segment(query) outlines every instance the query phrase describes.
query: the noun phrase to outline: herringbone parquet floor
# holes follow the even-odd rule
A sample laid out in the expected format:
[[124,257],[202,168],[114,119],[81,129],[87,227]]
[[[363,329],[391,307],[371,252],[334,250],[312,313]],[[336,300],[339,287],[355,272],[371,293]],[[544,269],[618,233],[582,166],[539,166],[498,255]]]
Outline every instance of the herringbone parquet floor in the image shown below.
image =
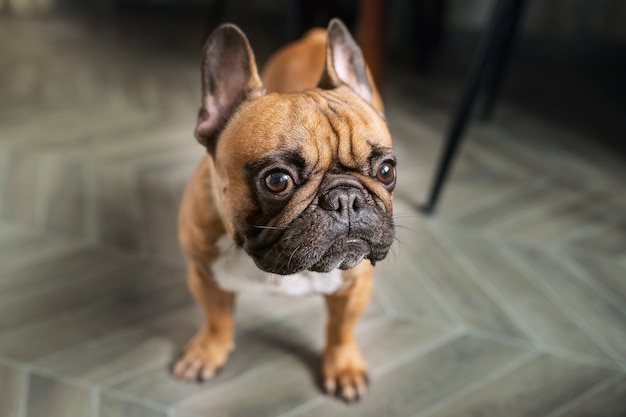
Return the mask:
[[[243,295],[238,300],[237,350],[218,378],[203,385],[179,383],[171,377],[168,366],[202,319],[188,293],[176,240],[175,217],[183,185],[203,152],[191,137],[199,91],[197,58],[203,29],[199,21],[188,22],[183,36],[180,22],[71,19],[14,20],[5,16],[0,22],[0,412],[0,417],[225,416],[526,416],[626,416],[626,167],[618,156],[594,144],[593,137],[541,120],[504,102],[495,122],[472,127],[437,215],[427,219],[415,208],[425,195],[449,115],[431,104],[447,91],[427,87],[399,74],[390,82],[387,98],[389,123],[396,142],[401,178],[395,201],[399,240],[390,258],[377,268],[375,299],[359,326],[359,339],[371,367],[372,383],[368,398],[352,407],[321,394],[318,372],[324,314],[320,300]],[[263,35],[251,37],[254,48],[263,49]]]

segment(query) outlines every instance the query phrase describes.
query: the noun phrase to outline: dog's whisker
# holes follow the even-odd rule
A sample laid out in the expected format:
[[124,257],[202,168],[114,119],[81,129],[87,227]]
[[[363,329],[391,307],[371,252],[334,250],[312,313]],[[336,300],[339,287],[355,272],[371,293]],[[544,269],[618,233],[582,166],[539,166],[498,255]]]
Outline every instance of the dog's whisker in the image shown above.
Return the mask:
[[289,269],[291,264],[291,262],[293,258],[298,250],[302,245],[303,244],[299,245],[298,245],[292,252],[288,260],[287,264],[287,268]]
[[289,226],[284,226],[280,227],[276,226],[272,226],[254,225],[250,225],[251,227],[259,229],[279,230],[284,230],[289,229]]
[[407,230],[419,236],[423,235],[423,231],[404,225],[395,225],[395,226],[396,229],[400,229]]

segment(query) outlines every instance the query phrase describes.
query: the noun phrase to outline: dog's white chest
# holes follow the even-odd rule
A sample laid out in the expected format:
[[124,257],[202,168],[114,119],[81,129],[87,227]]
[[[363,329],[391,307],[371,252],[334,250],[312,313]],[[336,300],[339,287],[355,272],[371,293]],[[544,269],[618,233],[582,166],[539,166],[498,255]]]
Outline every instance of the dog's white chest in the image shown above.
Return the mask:
[[336,270],[326,273],[319,273],[307,271],[292,275],[277,275],[260,270],[249,255],[242,249],[236,246],[232,239],[227,236],[222,236],[217,242],[220,249],[221,255],[211,266],[214,278],[221,289],[237,292],[244,291],[267,292],[291,295],[330,294],[338,290],[345,283],[342,279],[340,270]]

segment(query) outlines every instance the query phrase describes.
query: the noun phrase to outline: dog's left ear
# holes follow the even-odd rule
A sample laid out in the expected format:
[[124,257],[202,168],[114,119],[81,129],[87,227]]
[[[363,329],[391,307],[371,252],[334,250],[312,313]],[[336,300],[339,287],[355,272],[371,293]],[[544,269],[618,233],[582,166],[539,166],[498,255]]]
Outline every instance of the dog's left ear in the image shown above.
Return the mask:
[[327,30],[326,61],[324,71],[318,85],[319,88],[330,89],[338,87],[344,84],[348,86],[360,96],[370,103],[373,103],[373,89],[367,75],[366,64],[361,50],[342,21],[338,19],[334,18],[329,23]]
[[204,47],[202,65],[202,102],[195,132],[196,139],[207,148],[210,154],[214,154],[218,137],[230,115],[241,102],[248,98],[262,95],[264,90],[257,68],[253,52],[245,35],[238,27],[232,24],[224,24],[217,28],[208,39]]

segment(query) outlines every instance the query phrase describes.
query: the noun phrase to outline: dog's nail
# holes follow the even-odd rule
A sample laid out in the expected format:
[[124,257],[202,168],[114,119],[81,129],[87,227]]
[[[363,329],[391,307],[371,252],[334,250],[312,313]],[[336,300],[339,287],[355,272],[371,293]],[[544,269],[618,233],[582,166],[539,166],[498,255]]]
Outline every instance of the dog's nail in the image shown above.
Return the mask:
[[334,395],[336,391],[336,383],[334,379],[327,379],[324,384],[325,388],[327,394]]
[[183,379],[187,381],[191,381],[196,380],[200,370],[202,363],[197,360],[193,360],[188,366],[183,373]]
[[358,397],[361,398],[367,393],[367,389],[368,381],[367,375],[363,375],[363,377],[361,378],[357,378],[355,382]]
[[349,403],[353,403],[356,401],[357,397],[357,393],[355,389],[351,386],[347,386],[342,388],[342,395],[345,400]]
[[183,359],[175,364],[173,371],[174,374],[177,378],[182,379],[184,375],[184,372],[186,368],[187,364]]
[[203,381],[207,381],[215,377],[216,373],[216,370],[213,368],[208,366],[204,368],[201,374],[201,380]]
[[362,382],[358,382],[360,383],[357,383],[357,390],[358,398],[362,398],[367,393],[367,389],[366,385]]

